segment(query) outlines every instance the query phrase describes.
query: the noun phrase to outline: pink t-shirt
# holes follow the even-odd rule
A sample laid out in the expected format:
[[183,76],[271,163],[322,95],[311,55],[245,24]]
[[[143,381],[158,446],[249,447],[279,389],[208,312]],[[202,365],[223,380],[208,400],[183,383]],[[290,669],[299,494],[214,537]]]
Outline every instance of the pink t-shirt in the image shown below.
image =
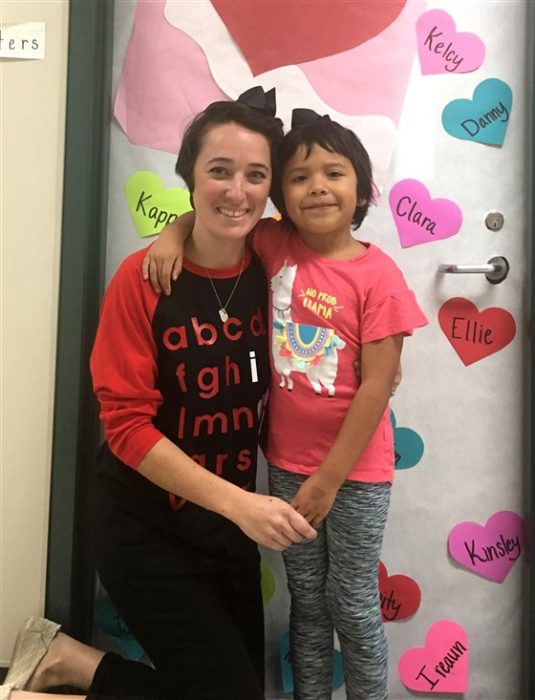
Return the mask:
[[[266,456],[271,463],[289,471],[307,475],[315,471],[335,440],[358,386],[354,362],[361,357],[361,344],[399,333],[412,334],[413,329],[428,323],[396,264],[376,246],[365,243],[367,250],[358,257],[347,260],[335,260],[318,256],[301,240],[296,232],[285,225],[268,219],[260,222],[252,234],[253,247],[263,263],[270,284],[271,370],[268,434]],[[392,481],[394,464],[393,435],[388,408],[370,441],[348,475],[347,479],[369,482]]]

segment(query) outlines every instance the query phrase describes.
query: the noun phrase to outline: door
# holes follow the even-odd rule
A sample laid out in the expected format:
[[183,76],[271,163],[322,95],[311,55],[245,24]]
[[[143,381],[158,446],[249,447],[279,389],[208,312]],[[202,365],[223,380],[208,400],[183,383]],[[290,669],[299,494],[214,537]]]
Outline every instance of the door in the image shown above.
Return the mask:
[[[532,59],[527,33],[533,22],[528,2],[402,2],[375,35],[361,37],[357,57],[348,55],[356,47],[334,45],[334,55],[306,56],[294,66],[263,64],[244,74],[236,46],[247,40],[207,3],[140,2],[116,4],[114,51],[115,122],[112,127],[108,224],[107,272],[110,277],[124,256],[148,243],[170,214],[184,206],[180,193],[165,191],[183,185],[173,174],[178,137],[189,115],[211,100],[237,95],[244,80],[279,88],[282,119],[294,104],[333,114],[361,134],[373,157],[381,197],[358,236],[373,241],[397,261],[430,320],[429,326],[406,341],[403,356],[403,380],[391,403],[395,424],[397,469],[382,558],[381,601],[389,638],[390,666],[389,692],[392,699],[456,692],[486,700],[520,700],[526,696],[523,686],[523,621],[527,614],[524,588],[527,446],[529,273],[531,269],[529,231],[530,106],[526,98]],[[264,552],[264,587],[267,625],[268,695],[281,697],[291,689],[291,673],[285,652],[288,600],[280,557]],[[483,266],[496,255],[506,259],[510,270],[505,280],[493,285],[482,272],[454,273],[440,271],[441,264]],[[346,697],[335,640],[334,699]],[[165,60],[178,39],[180,67]],[[486,218],[490,211],[503,215],[503,227],[495,226],[500,217]],[[188,60],[195,79],[186,89]],[[158,118],[164,113],[176,119],[174,124]],[[444,14],[421,16],[437,8]]]

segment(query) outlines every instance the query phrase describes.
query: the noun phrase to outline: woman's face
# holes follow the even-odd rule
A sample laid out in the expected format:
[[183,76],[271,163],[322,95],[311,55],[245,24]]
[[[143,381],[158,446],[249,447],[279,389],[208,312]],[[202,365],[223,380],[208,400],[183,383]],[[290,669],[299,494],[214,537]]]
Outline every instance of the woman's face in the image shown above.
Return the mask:
[[249,130],[234,122],[214,127],[204,135],[203,143],[193,170],[194,184],[193,200],[196,214],[195,235],[200,235],[207,239],[243,239],[255,225],[263,214],[270,188],[272,175],[269,143],[263,135]]

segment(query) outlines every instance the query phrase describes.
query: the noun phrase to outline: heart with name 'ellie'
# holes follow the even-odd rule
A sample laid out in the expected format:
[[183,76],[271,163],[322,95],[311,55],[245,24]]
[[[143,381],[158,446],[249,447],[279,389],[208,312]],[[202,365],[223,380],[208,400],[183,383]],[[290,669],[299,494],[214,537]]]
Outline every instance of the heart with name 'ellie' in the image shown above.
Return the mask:
[[512,91],[509,85],[503,81],[496,78],[489,78],[480,83],[475,89],[473,95],[473,100],[465,99],[457,99],[447,104],[442,113],[442,123],[446,132],[459,139],[490,145],[503,146],[511,112],[513,99]]
[[453,348],[465,366],[475,363],[501,350],[513,340],[516,332],[516,324],[513,316],[507,310],[497,307],[488,308],[480,312],[476,306],[469,300],[458,296],[445,302],[438,311],[438,318],[440,327]]
[[475,522],[468,521],[460,523],[451,530],[448,539],[448,549],[452,558],[463,567],[471,572],[498,583],[503,582],[518,559],[526,542],[526,528],[524,520],[520,515],[512,511],[499,511],[491,516],[483,527]]

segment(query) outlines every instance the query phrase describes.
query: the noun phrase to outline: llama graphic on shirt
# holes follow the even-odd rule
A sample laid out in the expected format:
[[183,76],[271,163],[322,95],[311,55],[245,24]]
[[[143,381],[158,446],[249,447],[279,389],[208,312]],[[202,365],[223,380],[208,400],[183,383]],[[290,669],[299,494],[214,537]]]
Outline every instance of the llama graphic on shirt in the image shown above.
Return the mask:
[[334,396],[338,364],[338,350],[345,348],[345,343],[332,329],[293,322],[291,315],[291,306],[292,290],[297,270],[297,265],[288,265],[287,260],[271,280],[273,315],[272,350],[275,369],[280,375],[280,387],[291,391],[293,387],[292,372],[305,373],[316,394],[322,394],[322,386],[327,389],[328,396]]

